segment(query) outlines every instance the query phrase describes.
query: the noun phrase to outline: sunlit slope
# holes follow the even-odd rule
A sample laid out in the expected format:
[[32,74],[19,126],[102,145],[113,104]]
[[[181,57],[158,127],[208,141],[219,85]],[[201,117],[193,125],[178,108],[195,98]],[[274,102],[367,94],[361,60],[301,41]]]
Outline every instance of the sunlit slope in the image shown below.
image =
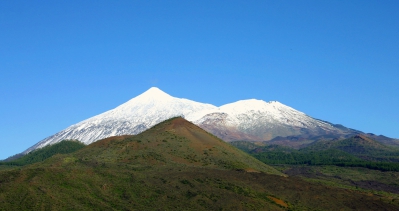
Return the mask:
[[192,166],[204,168],[232,169],[237,170],[263,172],[273,174],[282,175],[280,172],[232,146],[184,119],[179,117],[165,121],[138,135],[134,136],[124,136],[112,137],[95,142],[77,153],[70,159],[79,159],[85,161],[100,163],[123,163],[140,167],[165,166],[176,166],[187,167]]

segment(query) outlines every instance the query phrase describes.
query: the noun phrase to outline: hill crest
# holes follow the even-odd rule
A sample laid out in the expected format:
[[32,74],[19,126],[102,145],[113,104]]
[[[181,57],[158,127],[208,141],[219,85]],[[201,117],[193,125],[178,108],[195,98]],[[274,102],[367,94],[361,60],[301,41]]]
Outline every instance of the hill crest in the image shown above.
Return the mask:
[[119,136],[103,139],[89,145],[85,148],[76,153],[77,159],[103,163],[123,163],[131,165],[144,167],[155,166],[192,166],[206,168],[229,169],[264,172],[273,174],[282,175],[280,172],[236,148],[181,117],[177,117],[162,122],[143,132],[137,135]]

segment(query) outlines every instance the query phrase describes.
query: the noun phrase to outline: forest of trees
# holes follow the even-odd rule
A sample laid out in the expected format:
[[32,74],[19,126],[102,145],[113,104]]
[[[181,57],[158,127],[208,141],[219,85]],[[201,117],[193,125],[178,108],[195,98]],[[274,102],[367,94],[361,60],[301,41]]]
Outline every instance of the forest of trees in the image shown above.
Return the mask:
[[40,162],[56,154],[65,154],[73,152],[78,150],[86,146],[82,143],[76,140],[64,140],[60,142],[52,145],[48,145],[40,149],[38,149],[27,154],[17,159],[11,161],[5,162],[0,162],[0,165],[5,165],[22,166],[38,162]]
[[276,150],[258,153],[252,155],[263,162],[267,164],[280,164],[303,165],[334,165],[346,167],[364,167],[366,168],[384,171],[399,171],[399,163],[393,162],[387,162],[369,161],[361,159],[355,156],[340,150],[331,149],[331,150],[318,151],[308,152],[303,152],[297,151],[287,152]]

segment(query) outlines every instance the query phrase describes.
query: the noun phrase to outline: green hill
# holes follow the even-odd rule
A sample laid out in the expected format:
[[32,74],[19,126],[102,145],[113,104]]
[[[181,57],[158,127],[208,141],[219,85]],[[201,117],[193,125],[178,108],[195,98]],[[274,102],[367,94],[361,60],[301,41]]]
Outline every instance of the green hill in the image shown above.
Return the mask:
[[341,140],[325,141],[320,141],[316,142],[301,150],[301,151],[306,152],[311,152],[320,151],[324,150],[331,149],[342,151],[357,157],[363,160],[368,161],[391,162],[399,162],[399,150],[393,147],[387,146],[368,137],[364,135],[357,135],[346,139]]
[[334,165],[354,167],[364,167],[372,169],[387,171],[399,171],[399,150],[394,147],[387,146],[364,135],[357,135],[346,139],[338,140],[323,140],[317,141],[304,148],[299,150],[277,145],[269,145],[256,147],[251,143],[239,143],[239,147],[245,151],[249,152],[253,156],[267,164],[319,165]]
[[387,197],[330,187],[305,181],[295,177],[291,178],[285,176],[273,168],[259,161],[181,118],[175,118],[159,124],[139,135],[113,137],[98,141],[70,154],[57,154],[46,160],[16,169],[0,171],[0,210],[349,210],[355,208],[360,210],[397,210],[399,206],[397,202],[393,203]]
[[148,166],[192,166],[206,168],[231,169],[235,170],[239,169],[247,171],[258,171],[272,174],[283,175],[278,171],[263,163],[212,135],[195,125],[182,118],[177,118],[159,124],[148,130],[138,135],[134,136],[113,137],[96,142],[76,154],[81,159],[90,162],[112,163],[119,162],[143,167]]
[[49,158],[54,155],[59,154],[65,154],[74,152],[86,146],[82,143],[76,140],[65,140],[58,143],[51,145],[49,145],[31,152],[26,155],[23,156],[8,162],[0,162],[0,165],[21,166],[43,161]]
[[313,143],[304,149],[304,151],[318,151],[328,149],[338,149],[354,155],[367,154],[371,154],[369,153],[375,154],[383,152],[383,153],[393,151],[393,149],[384,145],[384,144],[378,142],[364,135],[358,135],[342,140],[319,141]]

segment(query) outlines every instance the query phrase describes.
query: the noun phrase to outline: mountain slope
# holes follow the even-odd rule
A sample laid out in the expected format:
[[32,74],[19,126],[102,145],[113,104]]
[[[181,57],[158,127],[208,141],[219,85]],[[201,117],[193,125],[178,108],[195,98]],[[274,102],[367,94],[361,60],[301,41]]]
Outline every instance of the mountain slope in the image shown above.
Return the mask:
[[10,165],[21,166],[30,164],[43,161],[44,160],[51,157],[52,156],[58,154],[66,154],[71,153],[84,147],[86,146],[82,143],[78,141],[74,140],[64,140],[62,141],[52,145],[48,145],[42,148],[32,151],[29,153],[21,157],[12,160],[1,162],[0,161],[0,165]]
[[366,134],[361,134],[345,139],[341,140],[325,141],[318,141],[311,144],[307,147],[301,150],[306,151],[317,151],[329,149],[336,149],[344,151],[348,153],[354,154],[356,155],[376,153],[383,152],[390,152],[395,150],[388,147],[366,136]]
[[306,152],[311,152],[334,149],[335,150],[339,150],[348,153],[364,160],[371,161],[394,162],[394,163],[399,162],[399,150],[397,147],[393,147],[387,146],[379,142],[368,137],[367,134],[361,134],[345,139],[341,140],[325,141],[317,141],[311,144],[307,147],[300,150]]
[[177,116],[181,116],[226,141],[244,140],[257,141],[268,141],[278,137],[298,136],[306,138],[318,136],[345,137],[359,133],[360,132],[323,121],[315,119],[299,111],[275,101],[268,102],[253,99],[249,100],[243,100],[217,107],[209,104],[200,103],[185,99],[173,97],[154,87],[142,94],[111,110],[93,117],[71,126],[39,142],[22,153],[26,153],[32,150],[67,139],[76,139],[86,144],[108,137],[122,135],[132,135],[137,134],[166,119]]
[[[224,105],[212,111],[208,111],[208,114],[197,120],[193,120],[194,123],[214,134],[226,141],[246,140],[253,141],[268,141],[278,136],[307,135],[305,136],[314,135],[330,134],[337,135],[344,135],[356,133],[355,129],[339,128],[327,122],[315,119],[299,111],[275,101],[268,102],[253,99],[251,100],[243,100],[233,103]],[[191,120],[190,115],[187,119]]]
[[190,100],[177,98],[170,96],[157,88],[153,87],[142,94],[117,107],[116,108],[93,117],[71,126],[43,140],[26,150],[24,154],[36,148],[40,148],[49,144],[56,143],[65,139],[76,139],[86,144],[89,144],[93,142],[107,137],[130,134],[137,134],[162,121],[177,116],[184,116],[195,111],[199,111],[216,108],[215,106],[208,104],[198,103]]
[[247,171],[254,171],[280,175],[283,175],[273,168],[268,166],[212,135],[195,125],[180,117],[178,117],[163,122],[136,136],[124,136],[112,137],[95,142],[76,154],[83,160],[88,160],[92,159],[93,162],[124,162],[140,166],[166,165],[181,166],[199,166],[203,168],[240,169]]
[[275,170],[233,147],[181,118],[175,118],[163,122],[138,135],[112,137],[97,141],[74,153],[54,156],[42,162],[12,170],[0,171],[0,210],[347,210],[351,209],[366,210],[397,210],[399,206],[397,202],[392,202],[389,197],[330,187],[319,184],[307,182],[298,178],[291,178],[263,173],[262,170],[273,174]]
[[296,149],[272,144],[263,146],[259,144],[240,142],[232,142],[231,144],[249,153],[261,161],[271,165],[276,164],[305,165],[333,165],[353,167],[362,167],[385,171],[395,171],[399,172],[399,149],[396,147],[387,146],[368,137],[367,134],[360,134],[349,138],[338,140],[318,140],[301,149]]

